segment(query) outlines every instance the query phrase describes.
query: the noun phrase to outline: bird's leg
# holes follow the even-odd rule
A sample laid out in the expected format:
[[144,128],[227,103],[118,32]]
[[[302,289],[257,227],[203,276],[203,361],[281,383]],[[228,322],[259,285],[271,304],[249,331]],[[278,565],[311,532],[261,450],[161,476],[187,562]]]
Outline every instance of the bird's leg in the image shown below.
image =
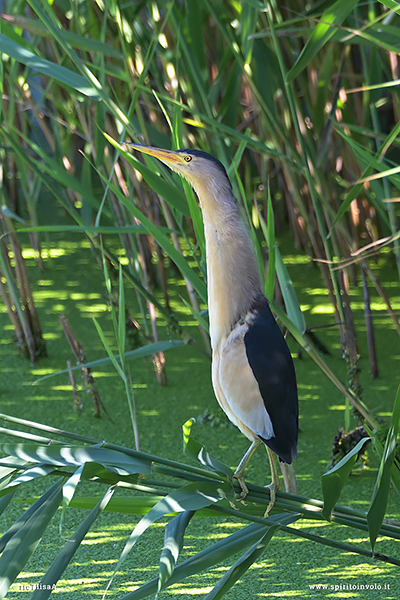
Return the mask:
[[270,491],[270,501],[263,517],[268,517],[270,512],[274,505],[276,496],[276,492],[280,489],[279,481],[279,477],[276,462],[276,456],[274,452],[267,446],[266,447],[270,464],[272,481],[267,487]]
[[233,476],[236,480],[237,479],[242,491],[240,496],[240,500],[244,500],[248,493],[248,489],[245,483],[244,477],[244,473],[248,463],[262,441],[257,438],[252,443],[250,447],[245,454],[241,460]]
[[285,491],[292,494],[297,494],[295,474],[293,464],[288,464],[280,461],[280,466],[283,478],[284,479]]

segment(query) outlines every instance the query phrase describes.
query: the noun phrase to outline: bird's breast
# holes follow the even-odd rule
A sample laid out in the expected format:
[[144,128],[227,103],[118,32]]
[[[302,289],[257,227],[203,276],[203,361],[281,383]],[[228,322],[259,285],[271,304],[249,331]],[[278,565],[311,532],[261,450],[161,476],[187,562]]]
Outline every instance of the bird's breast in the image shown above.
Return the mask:
[[232,329],[229,334],[221,339],[219,344],[213,351],[213,359],[212,374],[214,390],[218,401],[230,420],[252,441],[260,436],[267,440],[274,435],[273,427],[260,393],[258,385],[247,359],[244,338],[254,318],[250,312],[246,317],[240,320]]

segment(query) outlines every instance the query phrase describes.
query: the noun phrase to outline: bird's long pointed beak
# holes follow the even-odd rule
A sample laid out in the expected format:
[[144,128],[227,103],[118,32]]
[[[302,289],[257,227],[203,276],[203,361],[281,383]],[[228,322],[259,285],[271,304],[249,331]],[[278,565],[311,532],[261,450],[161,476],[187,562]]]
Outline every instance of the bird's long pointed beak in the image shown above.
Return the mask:
[[142,153],[155,157],[168,165],[172,165],[171,166],[183,163],[182,157],[180,153],[168,150],[138,144],[132,143],[125,143],[129,146]]

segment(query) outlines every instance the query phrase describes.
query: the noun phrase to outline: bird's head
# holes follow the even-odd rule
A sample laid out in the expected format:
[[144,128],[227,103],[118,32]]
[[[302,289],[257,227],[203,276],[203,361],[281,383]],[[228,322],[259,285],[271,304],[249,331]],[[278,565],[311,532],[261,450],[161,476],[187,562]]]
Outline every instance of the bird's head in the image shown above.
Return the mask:
[[183,149],[175,151],[167,150],[133,143],[129,143],[128,146],[140,152],[157,158],[172,170],[186,179],[201,197],[201,191],[204,187],[213,186],[227,187],[231,189],[230,183],[225,168],[219,160],[206,152],[200,150],[188,149]]

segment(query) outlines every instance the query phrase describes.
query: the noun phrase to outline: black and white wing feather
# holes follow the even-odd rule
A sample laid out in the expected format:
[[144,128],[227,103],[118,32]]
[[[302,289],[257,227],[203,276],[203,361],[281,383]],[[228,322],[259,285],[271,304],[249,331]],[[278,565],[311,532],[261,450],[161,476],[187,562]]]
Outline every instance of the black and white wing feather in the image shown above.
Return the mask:
[[290,351],[276,321],[271,312],[267,299],[263,297],[253,309],[254,317],[244,337],[247,359],[256,380],[267,412],[271,420],[274,434],[270,439],[263,439],[264,443],[279,456],[281,460],[290,464],[297,456],[298,420],[298,398],[295,371]]

